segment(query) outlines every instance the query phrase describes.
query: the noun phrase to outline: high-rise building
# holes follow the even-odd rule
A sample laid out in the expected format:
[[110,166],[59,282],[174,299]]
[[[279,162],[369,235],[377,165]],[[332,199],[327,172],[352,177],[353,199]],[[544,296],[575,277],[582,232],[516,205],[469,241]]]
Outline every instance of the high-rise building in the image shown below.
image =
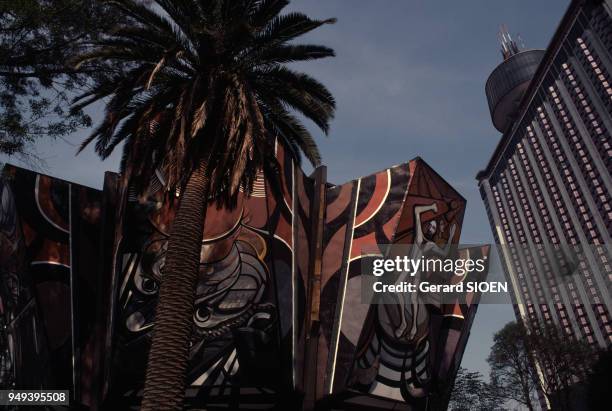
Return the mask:
[[[513,291],[512,295],[517,319],[530,329],[553,323],[569,335],[603,348],[612,346],[612,312],[610,254],[612,207],[610,196],[612,189],[612,2],[608,0],[573,0],[546,50],[522,50],[503,27],[501,34],[503,61],[491,74],[486,84],[486,93],[494,126],[503,134],[485,169],[478,173],[477,178],[496,242],[509,247],[502,254],[502,264]],[[574,246],[584,250],[575,258],[560,258],[555,253],[570,255]],[[568,262],[574,274],[557,281]],[[547,373],[543,366],[538,372]]]

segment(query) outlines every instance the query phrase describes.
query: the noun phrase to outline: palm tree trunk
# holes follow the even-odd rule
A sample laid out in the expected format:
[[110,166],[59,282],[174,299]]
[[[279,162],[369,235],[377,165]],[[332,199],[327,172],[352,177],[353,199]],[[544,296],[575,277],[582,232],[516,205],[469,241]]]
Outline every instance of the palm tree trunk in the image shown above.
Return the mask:
[[145,411],[160,410],[179,410],[183,405],[185,377],[188,360],[189,346],[193,324],[194,296],[198,275],[202,240],[208,193],[208,179],[204,162],[202,162],[197,169],[193,171],[184,190],[177,213],[171,228],[162,276],[152,341],[147,368],[144,392],[141,410]]

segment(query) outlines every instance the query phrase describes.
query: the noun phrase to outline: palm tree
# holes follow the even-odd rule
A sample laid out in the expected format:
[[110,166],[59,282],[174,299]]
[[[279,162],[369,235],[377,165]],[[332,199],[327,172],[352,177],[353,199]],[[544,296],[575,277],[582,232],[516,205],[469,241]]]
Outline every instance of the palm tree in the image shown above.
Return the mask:
[[82,148],[94,141],[97,153],[104,159],[123,142],[122,175],[144,195],[150,175],[158,168],[165,175],[170,194],[180,193],[179,206],[170,233],[147,371],[142,409],[180,409],[184,394],[184,380],[193,321],[194,289],[197,279],[206,209],[209,199],[227,207],[234,206],[239,187],[249,194],[258,171],[275,174],[274,143],[277,137],[299,158],[302,152],[314,166],[320,164],[320,156],[312,136],[294,113],[299,112],[327,133],[335,108],[335,101],[329,91],[314,78],[288,67],[289,63],[334,56],[333,49],[317,45],[295,45],[292,40],[334,20],[315,20],[299,13],[280,14],[288,0],[113,0],[111,4],[131,22],[117,27],[73,60],[76,66],[103,61],[115,61],[126,69],[94,84],[91,90],[75,99],[74,110],[104,99],[107,108],[102,122],[84,142]]

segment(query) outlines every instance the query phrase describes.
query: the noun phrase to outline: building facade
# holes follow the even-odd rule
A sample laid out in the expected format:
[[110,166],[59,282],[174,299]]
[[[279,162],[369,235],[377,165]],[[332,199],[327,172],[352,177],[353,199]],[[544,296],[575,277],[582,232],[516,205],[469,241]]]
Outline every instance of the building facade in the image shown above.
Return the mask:
[[[323,166],[308,177],[279,142],[275,148],[281,171],[277,190],[262,173],[249,197],[240,192],[235,209],[219,208],[211,201],[204,230],[187,380],[185,409],[260,409],[445,410],[480,298],[476,292],[439,305],[429,304],[418,318],[415,336],[400,335],[399,306],[367,304],[361,300],[362,261],[389,244],[415,244],[426,247],[435,243],[458,244],[466,200],[420,158],[340,185],[328,184]],[[133,196],[119,175],[108,172],[101,191],[7,165],[0,183],[0,387],[22,389],[58,388],[71,390],[71,404],[86,409],[137,409],[140,402],[166,246],[178,199],[167,190],[162,173],[153,175],[146,199]],[[475,247],[459,250],[475,258],[487,257],[489,247]]]
[[[612,72],[612,1],[583,0],[571,3],[546,51],[521,51],[507,34],[502,34],[502,50],[505,60],[491,75],[486,87],[493,122],[503,135],[485,169],[476,176],[496,243],[502,246],[502,265],[512,286],[515,311],[518,320],[531,329],[554,323],[569,335],[587,341],[595,347],[605,348],[612,345],[612,278],[610,246],[612,231]],[[568,270],[574,273],[559,280],[559,276]],[[538,372],[547,373],[543,366]]]

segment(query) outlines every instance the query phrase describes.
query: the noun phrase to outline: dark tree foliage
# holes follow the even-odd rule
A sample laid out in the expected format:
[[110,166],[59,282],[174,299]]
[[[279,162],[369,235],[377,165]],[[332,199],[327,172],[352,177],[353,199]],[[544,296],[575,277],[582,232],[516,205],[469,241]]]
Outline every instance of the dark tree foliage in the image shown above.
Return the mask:
[[603,409],[609,406],[610,388],[612,385],[612,349],[608,349],[600,354],[598,359],[593,366],[587,381],[587,394],[589,410],[595,411]]
[[490,385],[483,381],[482,373],[470,371],[460,366],[456,376],[448,407],[448,411],[490,411],[501,410],[505,400],[500,400],[491,389]]
[[491,386],[496,396],[516,401],[531,410],[536,408],[536,389],[540,390],[554,409],[563,410],[572,409],[572,401],[580,397],[580,385],[585,383],[594,362],[598,357],[597,352],[586,342],[565,333],[563,329],[555,325],[548,325],[528,330],[516,322],[510,322],[494,335],[494,341],[488,361],[491,367]]
[[527,342],[530,352],[534,353],[542,369],[541,385],[544,393],[554,408],[562,411],[572,409],[572,402],[578,395],[579,385],[584,384],[587,380],[593,366],[598,357],[598,352],[583,339],[577,339],[573,336],[566,334],[561,327],[550,325],[529,333],[527,337]]
[[527,340],[527,335],[523,327],[514,321],[506,325],[494,335],[494,342],[487,360],[491,368],[491,387],[498,397],[515,401],[524,405],[530,410],[534,410],[534,399],[536,383],[536,376],[530,362],[529,351],[526,344]]
[[76,71],[66,63],[69,57],[88,47],[88,43],[100,36],[113,21],[105,4],[101,1],[83,0],[2,0],[0,4],[0,154],[27,154],[28,146],[40,137],[60,137],[68,135],[81,127],[91,127],[91,119],[81,110],[69,110],[69,104],[73,93],[82,91],[91,80],[91,76],[97,77],[106,73],[102,66],[89,66]]
[[320,154],[312,136],[295,112],[310,120],[326,134],[335,108],[334,98],[324,85],[311,76],[289,67],[289,63],[321,59],[335,55],[329,47],[313,44],[294,44],[293,40],[325,24],[334,23],[334,19],[314,20],[301,13],[279,14],[289,2],[285,0],[147,1],[114,0],[110,3],[115,13],[130,20],[128,24],[118,24],[90,50],[71,60],[77,69],[89,64],[111,63],[128,64],[130,68],[96,82],[90,91],[80,95],[72,109],[78,110],[94,102],[107,99],[104,119],[84,143],[83,147],[93,142],[99,155],[105,159],[123,142],[124,159],[121,170],[133,180],[146,183],[153,169],[161,168],[170,188],[182,186],[202,159],[209,159],[207,169],[212,172],[210,188],[220,199],[229,203],[241,183],[248,191],[258,170],[273,165],[273,143],[279,137],[299,162],[301,153],[315,166],[320,165]]

